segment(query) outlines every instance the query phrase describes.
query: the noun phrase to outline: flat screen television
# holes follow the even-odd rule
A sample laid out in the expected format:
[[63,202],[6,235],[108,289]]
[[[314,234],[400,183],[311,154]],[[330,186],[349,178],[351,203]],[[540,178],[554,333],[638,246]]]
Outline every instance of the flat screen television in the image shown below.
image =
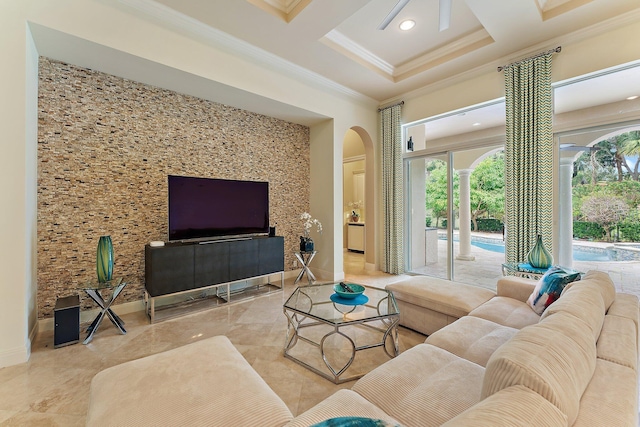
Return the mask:
[[192,177],[168,175],[168,207],[169,241],[202,239],[269,234],[269,182],[232,180]]

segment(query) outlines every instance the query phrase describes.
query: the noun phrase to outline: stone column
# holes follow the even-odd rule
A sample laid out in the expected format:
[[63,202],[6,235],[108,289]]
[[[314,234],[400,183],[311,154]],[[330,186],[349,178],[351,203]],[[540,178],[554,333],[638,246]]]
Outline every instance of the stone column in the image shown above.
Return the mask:
[[459,217],[460,221],[459,226],[459,253],[455,258],[459,260],[474,261],[475,257],[471,255],[471,224],[470,201],[470,175],[472,171],[471,169],[458,170],[459,178],[460,197],[459,204]]
[[561,157],[559,170],[559,216],[558,239],[558,253],[554,263],[562,266],[571,268],[573,260],[572,248],[573,242],[573,227],[572,204],[572,187],[573,165],[573,156],[569,157]]

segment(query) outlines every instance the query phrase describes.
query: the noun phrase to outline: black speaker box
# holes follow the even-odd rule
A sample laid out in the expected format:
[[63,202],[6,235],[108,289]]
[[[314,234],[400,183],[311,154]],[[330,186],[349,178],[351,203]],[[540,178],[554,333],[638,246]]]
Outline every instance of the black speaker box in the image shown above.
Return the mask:
[[78,294],[66,297],[58,298],[54,310],[54,348],[65,346],[79,342],[80,324],[80,304]]

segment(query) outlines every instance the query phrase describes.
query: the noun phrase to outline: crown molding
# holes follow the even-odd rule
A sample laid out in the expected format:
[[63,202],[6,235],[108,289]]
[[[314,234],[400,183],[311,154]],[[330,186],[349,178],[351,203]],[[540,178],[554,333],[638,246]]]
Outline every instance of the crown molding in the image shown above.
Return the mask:
[[153,0],[117,0],[122,4],[137,11],[161,24],[166,25],[190,36],[194,36],[214,47],[241,58],[269,68],[297,80],[320,87],[359,101],[372,102],[372,99],[360,93],[320,75],[246,42],[159,3]]
[[381,72],[389,78],[392,79],[395,70],[394,66],[385,61],[381,58],[357,43],[337,30],[333,29],[323,37],[323,41],[327,40],[331,42],[326,44],[330,45],[331,43],[338,46],[344,50],[345,55],[353,59],[356,57],[376,68],[377,70]]

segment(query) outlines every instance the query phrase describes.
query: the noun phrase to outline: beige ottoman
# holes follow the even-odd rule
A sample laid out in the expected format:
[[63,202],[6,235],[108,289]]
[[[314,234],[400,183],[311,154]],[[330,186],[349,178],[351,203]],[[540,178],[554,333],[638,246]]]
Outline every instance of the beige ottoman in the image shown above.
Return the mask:
[[432,333],[466,315],[471,311],[495,296],[495,292],[484,288],[464,284],[457,282],[426,276],[415,276],[386,286],[386,289],[393,293],[400,310],[400,324],[427,335]]
[[128,362],[106,369],[96,374],[91,383],[90,400],[86,423],[90,426],[282,426],[294,418],[285,404],[253,369],[227,338],[223,336],[217,336],[164,352]]

